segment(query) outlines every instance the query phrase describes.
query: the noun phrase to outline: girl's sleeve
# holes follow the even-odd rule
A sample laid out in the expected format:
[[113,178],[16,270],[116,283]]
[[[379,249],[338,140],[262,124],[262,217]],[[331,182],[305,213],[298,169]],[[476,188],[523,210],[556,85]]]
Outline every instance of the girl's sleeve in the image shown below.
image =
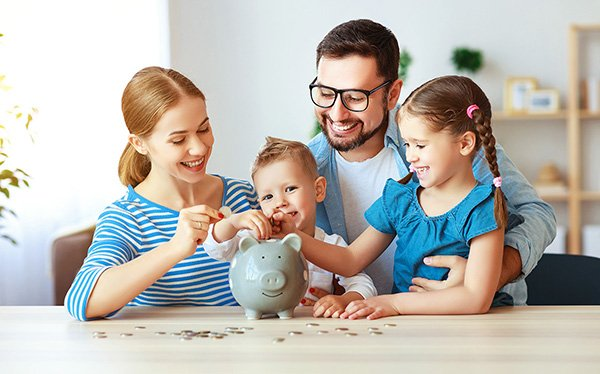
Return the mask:
[[369,225],[381,233],[396,235],[396,225],[406,213],[410,202],[410,189],[394,180],[389,179],[386,183],[381,197],[376,200],[368,209],[365,213],[364,216]]
[[476,237],[492,231],[498,228],[494,215],[494,201],[493,192],[490,192],[487,196],[483,197],[467,211],[464,212],[465,214],[463,219],[464,223],[462,225],[462,234],[464,239],[468,244],[474,238]]

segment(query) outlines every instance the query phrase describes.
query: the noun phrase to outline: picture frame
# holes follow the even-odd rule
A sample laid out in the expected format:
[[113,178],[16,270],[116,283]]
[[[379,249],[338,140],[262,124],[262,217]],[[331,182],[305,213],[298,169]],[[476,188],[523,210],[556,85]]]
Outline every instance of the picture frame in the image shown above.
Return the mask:
[[528,112],[533,114],[538,113],[542,114],[557,113],[559,110],[560,104],[559,106],[560,98],[559,91],[556,89],[536,89],[529,91],[527,97],[527,108]]
[[528,95],[530,91],[537,89],[537,79],[532,77],[510,77],[505,81],[504,102],[504,111],[510,113],[526,113],[528,110],[527,106],[528,104]]

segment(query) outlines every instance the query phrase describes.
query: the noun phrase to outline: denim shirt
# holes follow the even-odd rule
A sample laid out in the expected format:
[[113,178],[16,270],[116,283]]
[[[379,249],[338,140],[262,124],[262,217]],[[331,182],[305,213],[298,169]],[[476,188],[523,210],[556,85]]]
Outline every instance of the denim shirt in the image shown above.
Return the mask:
[[[552,242],[556,233],[556,220],[553,209],[550,205],[540,199],[535,190],[505,153],[502,147],[497,143],[496,149],[499,168],[503,181],[502,190],[506,198],[509,211],[509,220],[505,238],[505,245],[518,249],[522,263],[522,274],[512,282],[503,287],[501,291],[511,295],[515,305],[525,305],[527,297],[527,289],[524,279],[533,269],[541,257],[545,248]],[[345,223],[341,191],[337,174],[335,151],[326,140],[322,133],[314,137],[308,145],[315,157],[320,175],[327,179],[326,199],[317,205],[317,225],[329,234],[338,234],[348,242],[348,237]],[[405,156],[406,152],[395,117],[400,105],[389,112],[389,120],[384,140],[384,146],[393,149],[400,177],[408,173],[408,163]],[[473,170],[475,178],[484,184],[492,184],[493,178],[481,148],[473,159]]]

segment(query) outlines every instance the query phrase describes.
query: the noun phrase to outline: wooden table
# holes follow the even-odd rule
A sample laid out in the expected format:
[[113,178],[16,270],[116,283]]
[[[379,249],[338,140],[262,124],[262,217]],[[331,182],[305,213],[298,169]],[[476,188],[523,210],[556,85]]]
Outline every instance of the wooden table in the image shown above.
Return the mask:
[[[37,373],[59,372],[146,373],[154,372],[251,373],[389,373],[433,372],[456,373],[474,372],[489,373],[545,372],[600,373],[600,307],[514,307],[498,308],[485,315],[463,316],[399,316],[372,321],[364,320],[315,319],[310,316],[310,308],[304,307],[296,308],[296,318],[288,320],[273,318],[252,321],[246,320],[240,307],[203,307],[127,308],[112,319],[81,323],[71,318],[62,307],[0,307],[0,373],[26,372]],[[196,336],[187,341],[184,335],[172,335],[183,330],[204,331],[208,337]]]

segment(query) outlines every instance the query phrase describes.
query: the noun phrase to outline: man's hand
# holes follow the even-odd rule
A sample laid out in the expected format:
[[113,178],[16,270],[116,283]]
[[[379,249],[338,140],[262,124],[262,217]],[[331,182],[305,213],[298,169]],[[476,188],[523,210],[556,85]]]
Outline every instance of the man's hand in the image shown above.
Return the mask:
[[[447,279],[443,281],[436,281],[418,277],[412,279],[413,285],[409,286],[409,291],[414,292],[423,292],[443,289],[452,287],[462,285],[464,281],[467,260],[459,256],[432,256],[424,258],[424,263],[429,266],[450,268]],[[502,270],[497,288],[498,290],[518,277],[521,273],[522,264],[520,254],[518,250],[505,245],[503,255]]]
[[436,267],[441,267],[450,269],[446,280],[440,281],[417,277],[412,279],[413,285],[409,286],[409,291],[414,292],[423,292],[443,289],[463,285],[467,261],[465,258],[458,256],[431,256],[425,258],[423,260],[426,265]]

